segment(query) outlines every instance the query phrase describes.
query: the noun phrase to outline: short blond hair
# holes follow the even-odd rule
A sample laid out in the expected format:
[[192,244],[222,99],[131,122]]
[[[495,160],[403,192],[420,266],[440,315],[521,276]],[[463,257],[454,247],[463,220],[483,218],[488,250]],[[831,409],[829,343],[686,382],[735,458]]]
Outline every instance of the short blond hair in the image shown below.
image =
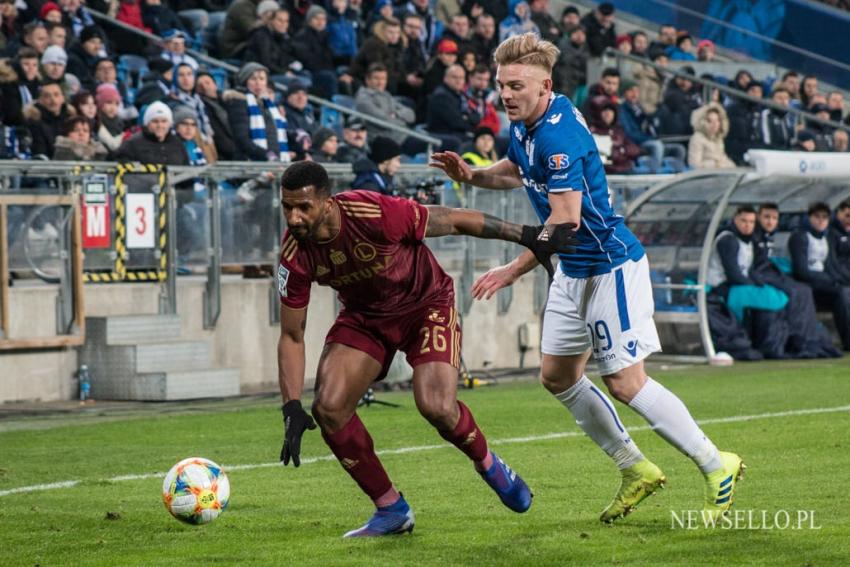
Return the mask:
[[529,65],[540,67],[551,73],[560,54],[560,50],[552,43],[542,39],[536,33],[530,32],[524,34],[511,37],[500,44],[495,51],[493,57],[496,64],[501,65],[508,65],[512,64]]

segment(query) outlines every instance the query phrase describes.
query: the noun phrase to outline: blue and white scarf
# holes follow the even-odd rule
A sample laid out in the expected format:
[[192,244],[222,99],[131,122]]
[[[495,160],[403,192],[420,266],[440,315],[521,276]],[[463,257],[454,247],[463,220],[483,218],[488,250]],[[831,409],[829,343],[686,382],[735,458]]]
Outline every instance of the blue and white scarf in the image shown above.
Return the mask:
[[[192,166],[204,166],[208,164],[208,162],[201,147],[193,140],[184,140],[184,147],[185,147],[189,157],[189,164]],[[193,189],[196,194],[203,193],[206,188],[201,178],[195,178],[193,181]]]
[[[213,130],[203,102],[199,95],[193,92],[186,92],[179,88],[177,76],[179,67],[184,65],[192,67],[186,63],[175,65],[172,75],[171,93],[183,104],[193,109],[197,118],[199,131],[206,140],[213,140]],[[197,76],[197,72],[193,69],[193,73]]]
[[171,62],[175,66],[182,64],[185,64],[191,67],[196,73],[199,68],[199,64],[192,56],[185,54],[177,54],[167,50],[164,50],[161,54],[162,58]]
[[[257,98],[250,92],[246,92],[246,99],[249,117],[249,125],[251,138],[254,144],[266,150],[269,150],[266,136],[265,121],[257,102]],[[262,98],[262,103],[274,119],[277,136],[279,159],[283,162],[288,162],[289,158],[286,129],[287,124],[274,102],[267,98]]]
[[76,13],[66,13],[71,22],[73,35],[77,38],[79,38],[83,29],[86,27],[94,25],[94,21],[86,8],[80,7]]

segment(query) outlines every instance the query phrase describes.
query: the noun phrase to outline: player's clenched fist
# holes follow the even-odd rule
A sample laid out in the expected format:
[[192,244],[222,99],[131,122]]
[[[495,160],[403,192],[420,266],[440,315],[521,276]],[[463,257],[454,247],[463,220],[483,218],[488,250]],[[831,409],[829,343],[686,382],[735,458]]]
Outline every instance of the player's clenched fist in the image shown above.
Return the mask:
[[454,181],[461,183],[471,181],[473,177],[473,173],[471,168],[457,153],[448,151],[433,153],[431,156],[430,166],[440,169],[450,178]]
[[291,458],[295,467],[300,466],[300,457],[301,439],[305,430],[309,429],[312,430],[316,428],[316,424],[311,416],[304,411],[300,400],[291,400],[282,406],[282,410],[285,428],[283,446],[281,451],[280,458],[284,465],[288,465]]

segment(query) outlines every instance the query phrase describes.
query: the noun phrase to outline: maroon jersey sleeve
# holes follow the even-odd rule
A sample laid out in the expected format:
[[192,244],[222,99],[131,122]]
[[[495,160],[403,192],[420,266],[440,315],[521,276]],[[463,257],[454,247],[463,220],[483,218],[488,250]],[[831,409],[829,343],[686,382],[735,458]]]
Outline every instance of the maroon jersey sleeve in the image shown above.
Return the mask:
[[420,241],[424,239],[427,226],[429,213],[426,207],[413,200],[382,195],[376,192],[366,191],[352,191],[344,193],[347,201],[364,203],[360,205],[355,204],[347,206],[354,208],[363,207],[367,211],[376,205],[381,208],[378,225],[385,240],[393,244],[404,241]]
[[284,236],[278,268],[278,288],[281,304],[292,309],[303,309],[309,304],[312,278],[305,266],[305,255],[299,252],[298,242],[287,232]]

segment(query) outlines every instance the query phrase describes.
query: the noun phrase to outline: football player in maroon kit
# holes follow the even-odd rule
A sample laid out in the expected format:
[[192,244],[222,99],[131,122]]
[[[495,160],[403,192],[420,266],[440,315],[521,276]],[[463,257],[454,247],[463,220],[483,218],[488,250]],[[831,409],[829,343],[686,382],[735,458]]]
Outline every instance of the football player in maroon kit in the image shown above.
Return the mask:
[[533,250],[543,265],[551,267],[549,257],[556,252],[570,252],[574,243],[573,225],[519,226],[477,211],[422,205],[417,202],[366,191],[348,191],[331,197],[330,181],[324,167],[313,162],[299,162],[289,166],[282,175],[282,205],[288,228],[282,242],[278,279],[281,308],[281,334],[278,346],[279,376],[285,429],[281,460],[299,466],[301,435],[317,426],[301,405],[305,368],[304,332],[312,281],[335,288],[343,306],[326,339],[319,364],[312,413],[325,441],[344,468],[378,508],[364,526],[346,533],[345,537],[376,536],[413,531],[414,513],[389,478],[375,452],[372,439],[356,413],[357,404],[374,381],[384,377],[397,349],[404,351],[414,371],[412,383],[416,407],[444,438],[472,459],[475,469],[511,511],[524,512],[530,507],[532,495],[524,481],[490,450],[468,407],[456,398],[462,335],[455,307],[453,283],[422,240],[428,237],[462,234],[517,242]]

